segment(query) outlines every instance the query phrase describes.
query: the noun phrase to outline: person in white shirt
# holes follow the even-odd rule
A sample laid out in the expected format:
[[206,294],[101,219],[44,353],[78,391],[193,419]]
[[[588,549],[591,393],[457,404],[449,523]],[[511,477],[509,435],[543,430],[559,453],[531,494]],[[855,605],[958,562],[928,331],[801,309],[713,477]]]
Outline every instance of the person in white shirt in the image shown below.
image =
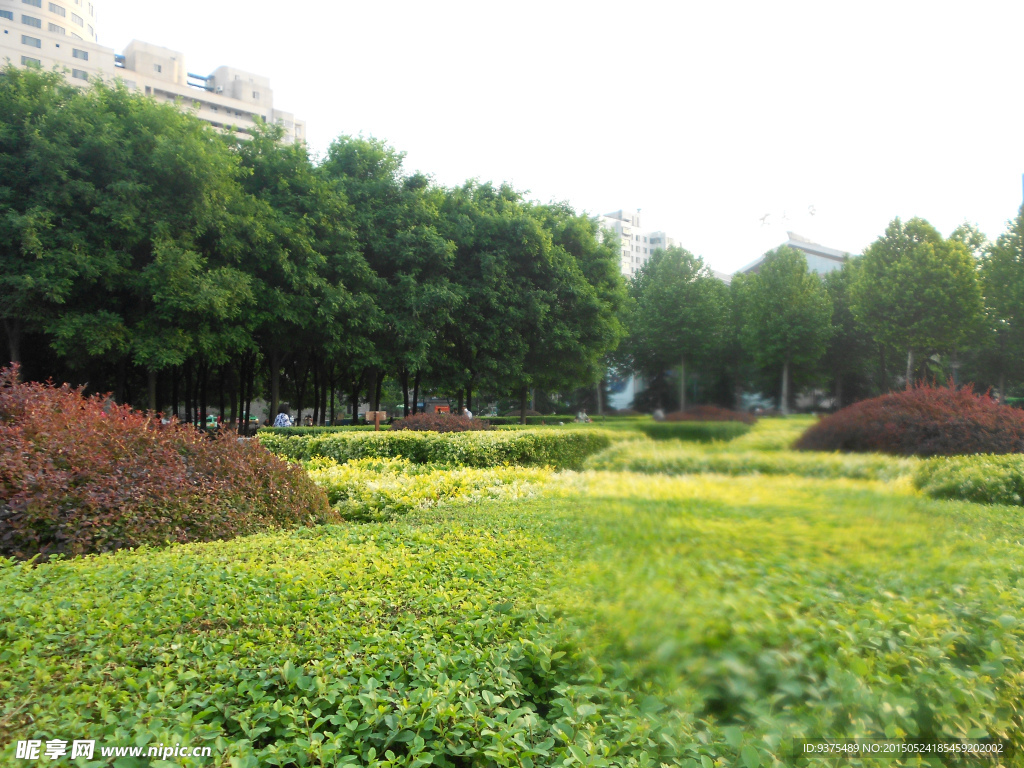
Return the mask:
[[474,418],[472,413],[468,408],[464,407],[462,410],[462,414],[468,418],[470,419]]
[[273,424],[274,427],[292,427],[293,425],[292,421],[288,413],[286,408],[282,407],[277,415]]

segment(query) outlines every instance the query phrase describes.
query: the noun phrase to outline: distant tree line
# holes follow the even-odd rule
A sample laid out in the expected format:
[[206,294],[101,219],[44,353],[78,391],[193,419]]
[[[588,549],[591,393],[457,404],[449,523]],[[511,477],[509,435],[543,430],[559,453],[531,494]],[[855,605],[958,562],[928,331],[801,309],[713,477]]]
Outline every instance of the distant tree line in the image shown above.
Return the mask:
[[21,363],[24,377],[87,384],[89,391],[112,391],[115,400],[205,423],[209,409],[247,424],[252,401],[265,396],[273,413],[284,396],[296,407],[309,407],[317,423],[339,420],[334,408],[366,400],[378,411],[386,378],[399,385],[408,414],[426,390],[442,391],[471,407],[478,392],[515,398],[525,411],[528,391],[592,388],[604,376],[606,356],[622,339],[626,292],[616,243],[602,243],[596,224],[564,204],[537,205],[512,188],[471,181],[456,189],[438,186],[426,175],[404,171],[402,154],[376,138],[340,136],[318,162],[302,144],[283,145],[278,127],[258,124],[246,140],[224,135],[185,111],[104,83],[83,90],[69,85],[60,74],[8,67],[0,71],[0,315],[9,359]]
[[742,391],[771,394],[784,412],[793,407],[796,388],[804,388],[819,405],[837,407],[919,381],[972,383],[980,390],[993,389],[1004,402],[1008,395],[1024,396],[1024,207],[994,244],[973,226],[961,225],[946,239],[924,219],[894,220],[862,256],[847,259],[840,269],[821,276],[809,272],[804,255],[785,246],[767,253],[755,273],[736,275],[729,286],[716,279],[702,259],[679,247],[656,252],[631,281],[627,311],[629,336],[613,359],[622,370],[638,372],[647,386],[638,399],[640,407],[684,407],[695,399],[733,405]]

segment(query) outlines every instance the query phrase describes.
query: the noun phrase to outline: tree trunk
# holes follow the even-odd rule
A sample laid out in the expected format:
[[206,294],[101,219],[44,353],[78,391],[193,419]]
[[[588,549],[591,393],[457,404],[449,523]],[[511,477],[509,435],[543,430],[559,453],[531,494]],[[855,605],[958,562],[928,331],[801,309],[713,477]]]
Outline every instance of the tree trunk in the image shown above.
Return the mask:
[[114,399],[119,404],[125,404],[125,395],[127,383],[127,361],[122,357],[117,364],[116,378]]
[[842,408],[843,396],[843,385],[841,373],[836,372],[835,400],[835,410]]
[[320,387],[320,418],[316,423],[322,426],[325,425],[327,417],[327,391],[328,389],[326,379],[325,371],[321,366]]
[[200,366],[200,418],[199,428],[205,435],[207,422],[208,408],[208,385],[209,373],[208,364],[204,361]]
[[193,412],[192,385],[192,362],[190,359],[185,362],[183,374],[184,375],[185,421],[190,425],[194,423]]
[[782,387],[780,409],[783,415],[789,415],[790,411],[789,406],[789,383],[790,363],[787,358],[784,363],[782,374]]
[[526,413],[528,401],[529,387],[523,386],[520,393],[520,424],[524,425],[527,423],[526,418]]
[[403,393],[403,416],[409,416],[409,377],[408,370],[403,367],[400,376],[401,385]]
[[242,431],[244,436],[248,436],[251,419],[251,405],[253,398],[255,385],[256,365],[256,357],[255,353],[246,361],[245,368],[244,390],[245,394],[244,398],[243,425]]
[[686,411],[686,379],[685,356],[680,358],[680,376],[681,380],[680,385],[680,411]]
[[285,358],[285,353],[278,350],[272,346],[267,357],[269,370],[271,395],[270,410],[270,415],[271,423],[276,418],[280,405],[280,370]]
[[912,348],[908,350],[906,373],[906,390],[908,391],[912,389],[913,385],[914,350]]
[[359,396],[361,388],[361,377],[352,383],[351,398],[350,400],[352,408],[352,425],[356,425],[358,422],[358,416]]
[[536,388],[532,388],[530,391],[530,402],[529,404],[530,410],[536,411]]
[[219,372],[219,377],[218,384],[219,388],[218,397],[218,413],[220,425],[223,425],[225,421],[226,408],[225,391],[225,371],[224,366],[221,366]]
[[603,377],[598,380],[596,387],[597,411],[597,415],[603,416]]
[[418,405],[419,393],[421,378],[421,372],[417,371],[414,378],[413,401],[413,416],[418,412]]
[[461,415],[464,407],[465,399],[465,391],[462,387],[458,390],[457,401],[457,414]]
[[3,322],[8,342],[9,354],[9,362],[20,364],[22,361],[20,352],[22,331],[23,326],[21,320],[5,318]]
[[380,411],[380,407],[382,391],[382,387],[385,376],[384,371],[379,371],[375,373],[375,383],[373,405],[373,411]]
[[466,386],[466,407],[471,413],[473,409],[472,402],[472,395],[473,391],[472,386],[472,382]]
[[1005,388],[1006,390],[1005,381],[1005,370],[1001,369],[999,375],[999,403],[1005,406],[1006,402]]
[[180,420],[179,403],[178,404],[179,392],[178,384],[179,378],[179,367],[173,367],[171,371],[172,379],[172,392],[173,414],[176,420]]
[[158,409],[157,398],[157,371],[152,368],[147,368],[147,389],[148,409],[151,415],[155,415]]
[[[239,432],[238,409],[240,380],[239,382],[236,371],[231,383],[230,398],[230,413],[229,417],[232,430]],[[228,423],[227,419],[224,423]]]
[[319,424],[319,419],[321,415],[320,408],[320,377],[318,361],[314,358],[312,366],[313,380],[313,422],[314,426]]

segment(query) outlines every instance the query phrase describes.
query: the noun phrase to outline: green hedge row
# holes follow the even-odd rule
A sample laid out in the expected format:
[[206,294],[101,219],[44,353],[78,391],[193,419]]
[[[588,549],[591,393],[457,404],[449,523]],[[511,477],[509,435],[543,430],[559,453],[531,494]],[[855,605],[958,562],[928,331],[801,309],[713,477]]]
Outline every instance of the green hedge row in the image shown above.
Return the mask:
[[[324,426],[306,427],[301,426],[276,428],[272,427],[261,427],[258,434],[303,435],[322,435],[335,433],[369,431],[375,431],[374,424],[358,424],[356,425]],[[384,430],[391,428],[386,424],[381,424],[379,429]]]
[[656,443],[618,444],[588,459],[586,469],[635,472],[647,474],[682,475],[709,473],[733,475],[793,475],[805,477],[889,480],[912,473],[916,464],[915,459],[901,459],[874,454],[841,454],[786,451],[720,451],[696,449],[688,446],[675,446]]
[[342,463],[359,458],[405,458],[415,463],[440,464],[455,466],[488,467],[506,465],[528,465],[575,469],[580,468],[587,457],[608,447],[617,436],[613,433],[601,430],[571,431],[518,430],[511,431],[448,433],[400,431],[335,433],[324,436],[261,434],[258,440],[274,454],[296,461],[305,461],[318,457],[330,458]]
[[947,499],[961,499],[979,503],[1024,506],[1024,454],[986,455],[936,458],[923,462],[915,473],[914,485],[930,496]]
[[719,440],[731,440],[745,434],[751,430],[751,425],[738,422],[660,422],[640,423],[635,425],[649,437],[656,440],[680,440],[696,442],[709,442]]

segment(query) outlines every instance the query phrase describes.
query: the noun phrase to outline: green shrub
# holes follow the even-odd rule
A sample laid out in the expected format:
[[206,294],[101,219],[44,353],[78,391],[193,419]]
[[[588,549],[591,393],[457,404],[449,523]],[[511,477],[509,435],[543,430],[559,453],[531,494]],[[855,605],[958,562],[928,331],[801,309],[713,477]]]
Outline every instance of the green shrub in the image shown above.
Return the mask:
[[649,437],[656,440],[679,440],[701,442],[708,442],[722,440],[732,440],[750,431],[751,426],[741,422],[727,422],[675,421],[677,422],[650,422],[637,424],[637,428],[645,433]]
[[500,466],[504,464],[546,466],[562,469],[580,467],[586,457],[609,446],[616,435],[600,430],[520,430],[515,431],[473,432],[442,434],[433,432],[391,431],[384,433],[336,433],[325,436],[287,436],[272,434],[258,436],[261,443],[274,453],[294,461],[304,461],[318,457],[331,458],[341,463],[360,458],[405,458],[415,463],[481,467]]
[[[526,426],[558,425],[560,421],[566,423],[574,422],[576,415],[563,414],[547,415],[548,416],[539,415],[528,415],[526,421]],[[507,416],[487,417],[483,417],[494,426],[505,425],[513,425],[520,424],[520,416],[509,415]]]
[[[366,431],[375,431],[374,424],[358,424],[356,425],[322,426],[306,427],[301,426],[287,427],[261,427],[258,432],[259,435],[269,434],[292,435],[323,435],[327,434]],[[391,429],[389,424],[380,424],[380,430]]]
[[890,480],[912,473],[916,462],[911,459],[897,459],[887,456],[873,454],[853,455],[783,451],[762,452],[758,451],[704,450],[681,443],[658,442],[619,444],[589,458],[585,465],[586,469],[635,472],[647,474],[682,475],[709,473],[733,475],[794,475],[806,477]]
[[343,519],[355,521],[384,520],[445,503],[478,501],[485,499],[520,499],[533,495],[553,477],[550,471],[539,467],[456,468],[426,464],[415,464],[407,459],[385,458],[355,459],[340,465],[333,459],[312,459],[306,465],[312,480],[325,490],[334,509]]
[[1024,455],[984,455],[964,457],[946,457],[931,459],[921,464],[914,476],[914,485],[930,496],[947,499],[961,499],[979,503],[1024,506]]

